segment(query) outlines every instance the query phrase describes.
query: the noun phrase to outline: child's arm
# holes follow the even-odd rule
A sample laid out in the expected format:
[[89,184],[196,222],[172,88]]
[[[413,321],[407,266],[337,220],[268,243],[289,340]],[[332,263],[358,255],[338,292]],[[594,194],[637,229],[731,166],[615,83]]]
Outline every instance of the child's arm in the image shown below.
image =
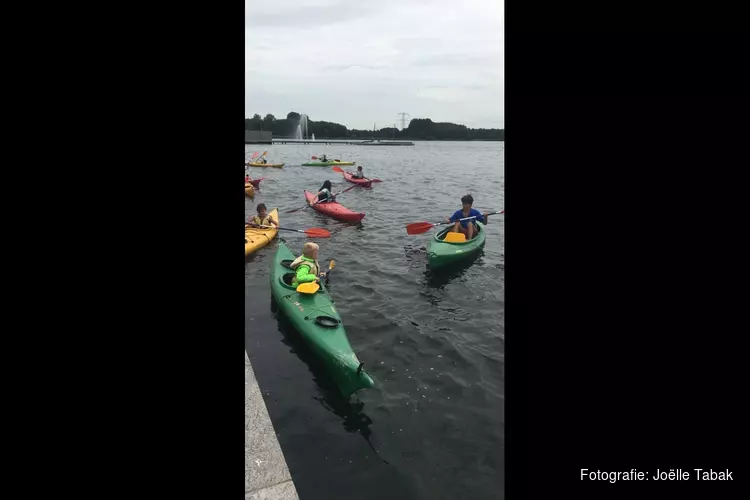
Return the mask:
[[318,277],[315,275],[309,273],[310,269],[310,266],[302,264],[297,267],[296,274],[296,278],[298,283],[302,283],[311,282],[315,281]]

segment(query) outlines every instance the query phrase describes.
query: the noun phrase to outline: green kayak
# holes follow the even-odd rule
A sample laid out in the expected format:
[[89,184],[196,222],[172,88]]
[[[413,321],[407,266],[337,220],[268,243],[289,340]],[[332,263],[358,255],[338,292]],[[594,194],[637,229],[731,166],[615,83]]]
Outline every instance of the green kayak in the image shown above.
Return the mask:
[[373,387],[375,382],[366,372],[350,345],[343,324],[323,283],[320,283],[320,289],[314,294],[299,293],[288,283],[294,275],[288,265],[296,258],[281,240],[275,255],[271,273],[271,286],[272,294],[279,307],[314,353],[323,363],[327,371],[336,383],[345,397],[359,389]]
[[318,161],[314,161],[316,162],[311,162],[303,163],[302,166],[329,166],[333,165],[344,166],[351,166],[356,164],[356,162],[327,161],[325,162]]
[[437,233],[431,241],[428,250],[428,263],[431,269],[439,269],[470,258],[474,256],[481,250],[485,243],[485,226],[480,222],[476,222],[478,230],[477,235],[471,240],[459,243],[447,242],[443,241],[446,234],[453,229],[449,227]]

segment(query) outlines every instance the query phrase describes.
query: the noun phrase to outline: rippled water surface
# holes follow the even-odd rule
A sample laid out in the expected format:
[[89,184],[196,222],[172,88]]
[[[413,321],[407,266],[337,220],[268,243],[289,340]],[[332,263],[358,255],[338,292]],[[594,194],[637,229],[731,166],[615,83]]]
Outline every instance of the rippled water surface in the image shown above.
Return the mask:
[[[436,222],[460,208],[460,197],[469,192],[475,197],[474,207],[484,212],[504,209],[504,144],[500,142],[417,142],[414,147],[377,147],[334,145],[246,145],[246,162],[254,152],[267,150],[269,162],[286,164],[283,169],[248,168],[253,178],[265,177],[254,200],[246,199],[245,216],[255,213],[255,203],[279,208],[282,228],[323,227],[333,232],[331,239],[318,239],[321,265],[336,259],[329,286],[354,351],[378,384],[344,402],[299,337],[273,309],[269,276],[276,241],[245,260],[245,344],[291,473],[301,499],[477,499],[503,498],[504,466],[504,215],[491,216],[484,253],[463,267],[434,275],[427,271],[425,247],[436,228],[422,235],[407,236],[404,225],[413,222]],[[299,164],[319,154],[363,165],[366,176],[383,180],[371,189],[355,188],[337,198],[347,208],[367,213],[361,224],[342,223],[308,209],[288,215],[283,211],[304,206],[303,189],[315,190],[328,178],[337,192],[351,185],[329,167],[303,167]],[[291,250],[299,255],[305,236],[280,231]]]

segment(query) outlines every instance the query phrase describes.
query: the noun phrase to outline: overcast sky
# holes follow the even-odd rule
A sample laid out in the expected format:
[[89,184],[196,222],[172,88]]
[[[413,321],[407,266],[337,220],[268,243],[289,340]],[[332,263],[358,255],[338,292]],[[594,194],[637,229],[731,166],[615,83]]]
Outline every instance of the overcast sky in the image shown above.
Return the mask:
[[401,126],[399,112],[407,112],[414,118],[426,118],[463,124],[472,128],[504,128],[504,8],[502,0],[363,0],[245,0],[245,116],[273,114],[280,119],[290,111],[308,114],[310,119],[337,122],[350,128],[365,129]]

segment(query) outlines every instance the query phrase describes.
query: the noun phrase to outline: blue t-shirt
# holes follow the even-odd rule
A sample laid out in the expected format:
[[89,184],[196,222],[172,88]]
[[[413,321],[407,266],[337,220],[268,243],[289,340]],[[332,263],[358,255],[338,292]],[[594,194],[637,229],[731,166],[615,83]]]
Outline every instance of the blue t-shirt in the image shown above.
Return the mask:
[[477,216],[476,219],[472,219],[461,221],[461,225],[465,228],[468,227],[468,223],[476,221],[484,222],[484,218],[481,212],[477,210],[472,208],[468,216],[464,216],[462,209],[460,209],[453,214],[450,219],[451,222],[454,222],[460,219],[467,217]]

